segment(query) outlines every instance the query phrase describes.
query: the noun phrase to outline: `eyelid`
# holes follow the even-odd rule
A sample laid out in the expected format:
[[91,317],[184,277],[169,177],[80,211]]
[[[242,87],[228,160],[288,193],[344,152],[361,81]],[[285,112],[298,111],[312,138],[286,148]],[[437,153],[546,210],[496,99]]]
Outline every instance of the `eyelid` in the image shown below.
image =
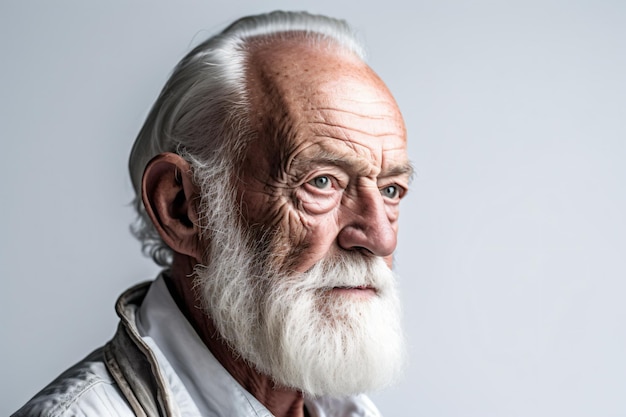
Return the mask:
[[[379,187],[379,190],[381,190],[381,194],[382,196],[382,191],[386,188],[391,186],[396,187],[398,194],[397,196],[392,198],[388,197],[390,199],[394,201],[398,201],[402,199],[406,194],[408,191],[407,187],[400,184],[396,182],[391,182],[393,183],[387,183]],[[385,197],[384,194],[383,197]]]
[[301,184],[309,183],[316,178],[320,177],[325,176],[331,179],[332,185],[338,188],[345,188],[349,180],[346,174],[340,170],[333,167],[318,167],[309,171],[304,177]]
[[[342,187],[339,182],[335,176],[325,171],[321,171],[308,176],[302,184],[310,193],[325,194],[330,194],[336,191]],[[321,177],[326,177],[330,180],[330,184],[324,188],[319,188],[313,183],[316,179]]]
[[[328,188],[333,186],[335,182],[333,177],[330,175],[324,174],[320,174],[322,175],[317,175],[312,178],[306,182],[306,183],[311,185],[319,190],[324,190]],[[315,183],[316,180],[321,178],[327,178],[329,182],[326,187],[322,188],[317,187]]]

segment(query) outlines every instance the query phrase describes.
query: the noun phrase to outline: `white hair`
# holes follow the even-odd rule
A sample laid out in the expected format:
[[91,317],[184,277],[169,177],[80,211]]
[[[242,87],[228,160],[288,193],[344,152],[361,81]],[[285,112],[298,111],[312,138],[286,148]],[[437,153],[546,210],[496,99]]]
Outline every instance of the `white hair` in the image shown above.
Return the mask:
[[255,139],[255,133],[251,127],[248,114],[250,107],[246,85],[247,46],[252,39],[265,38],[271,40],[287,36],[295,31],[306,40],[318,44],[329,43],[354,54],[364,61],[364,51],[354,32],[345,21],[303,12],[275,12],[242,18],[233,23],[220,33],[204,41],[185,56],[175,68],[152,108],[135,142],[130,155],[129,164],[130,175],[136,194],[134,202],[139,218],[130,230],[142,243],[142,250],[161,265],[169,265],[172,257],[171,249],[163,243],[147,215],[141,199],[141,181],[145,167],[152,158],[163,152],[176,152],[189,161],[194,171],[201,166],[220,165],[231,175],[222,181],[232,181],[248,143]]

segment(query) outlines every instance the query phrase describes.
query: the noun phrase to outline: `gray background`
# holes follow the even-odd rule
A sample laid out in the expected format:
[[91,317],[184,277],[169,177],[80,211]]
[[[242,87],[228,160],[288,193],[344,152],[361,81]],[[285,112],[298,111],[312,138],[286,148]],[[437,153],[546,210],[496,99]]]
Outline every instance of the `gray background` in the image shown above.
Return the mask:
[[386,416],[626,416],[626,337],[625,333],[626,213],[626,1],[336,1],[178,1],[174,2],[102,1],[3,1],[0,5],[0,137],[2,142],[0,170],[0,309],[2,336],[0,370],[0,414],[8,415],[62,370],[107,340],[115,329],[114,300],[123,288],[155,276],[157,268],[140,255],[140,248],[127,231],[133,215],[126,161],[134,137],[173,65],[195,44],[239,16],[278,8],[305,9],[348,19],[367,42],[371,65],[386,80],[404,112],[410,135],[410,154],[419,174],[403,207],[398,263],[411,357],[404,380],[397,386],[374,396]]

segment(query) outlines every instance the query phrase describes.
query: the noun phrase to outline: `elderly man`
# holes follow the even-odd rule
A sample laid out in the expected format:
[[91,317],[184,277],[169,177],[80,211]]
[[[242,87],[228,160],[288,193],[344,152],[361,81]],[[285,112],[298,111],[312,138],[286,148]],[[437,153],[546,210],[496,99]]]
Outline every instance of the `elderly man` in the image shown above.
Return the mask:
[[405,128],[397,105],[382,81],[363,61],[363,52],[344,22],[304,13],[277,12],[241,19],[194,49],[178,64],[146,120],[130,156],[130,174],[137,193],[140,222],[135,231],[146,251],[167,268],[154,282],[133,287],[121,296],[116,306],[121,322],[113,340],[61,375],[14,415],[76,416],[378,416],[378,411],[362,392],[393,382],[402,366],[403,345],[398,302],[391,266],[396,243],[399,202],[407,191],[412,169],[407,157]]

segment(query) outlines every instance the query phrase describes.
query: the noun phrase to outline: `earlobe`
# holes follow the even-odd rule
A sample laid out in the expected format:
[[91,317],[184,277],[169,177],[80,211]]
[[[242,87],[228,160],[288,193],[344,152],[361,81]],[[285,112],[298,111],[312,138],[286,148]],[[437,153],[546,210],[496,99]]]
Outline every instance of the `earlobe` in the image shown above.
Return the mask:
[[189,256],[200,262],[201,256],[197,209],[195,201],[198,195],[198,191],[192,180],[192,176],[189,163],[180,156],[172,153],[162,153],[153,158],[145,168],[142,183],[142,199],[147,212],[162,240],[173,250],[178,253]]

